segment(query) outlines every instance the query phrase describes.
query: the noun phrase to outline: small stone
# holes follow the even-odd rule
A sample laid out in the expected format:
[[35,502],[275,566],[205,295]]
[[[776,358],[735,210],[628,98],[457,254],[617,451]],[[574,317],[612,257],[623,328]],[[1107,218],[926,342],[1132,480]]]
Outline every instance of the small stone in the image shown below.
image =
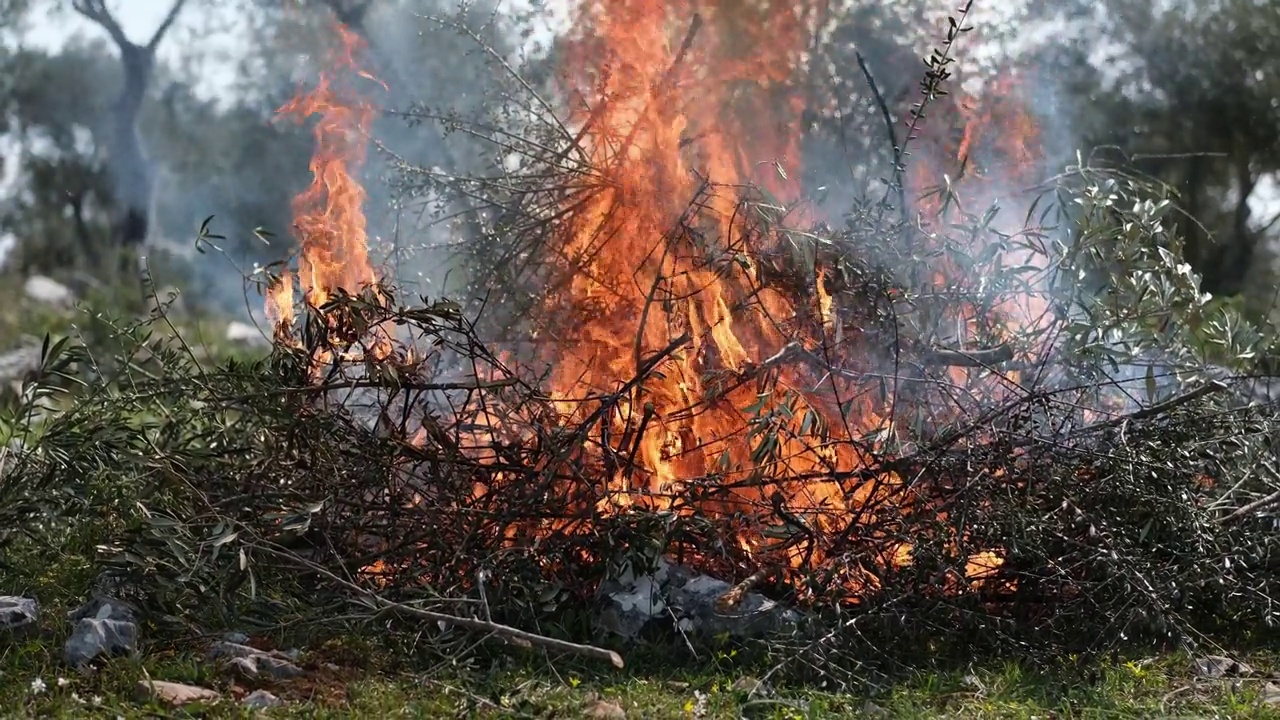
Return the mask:
[[753,694],[763,690],[763,683],[759,680],[753,677],[745,676],[737,679],[732,686],[733,690],[748,694]]
[[689,689],[691,685],[687,682],[679,681],[666,681],[665,686],[669,689],[675,691],[684,691]]
[[135,611],[126,603],[106,597],[98,596],[68,614],[69,620],[75,624],[73,630],[64,647],[64,662],[73,667],[82,667],[97,657],[132,653],[136,647],[138,631]]
[[652,620],[665,614],[666,604],[662,597],[662,590],[655,576],[645,575],[629,582],[612,584],[603,590],[602,597],[603,607],[597,618],[597,623],[602,629],[625,638],[633,638]]
[[1266,705],[1280,705],[1280,686],[1273,682],[1267,682],[1262,688],[1260,692],[1260,701]]
[[[40,345],[29,345],[0,354],[0,380],[10,383],[18,383],[40,369],[42,360],[41,349]],[[13,388],[16,392],[20,392],[21,387],[19,383]]]
[[867,701],[862,705],[861,713],[863,717],[872,718],[887,718],[891,716],[889,711],[873,702]]
[[68,613],[68,619],[73,622],[88,618],[117,620],[121,621],[136,622],[137,612],[130,604],[105,595],[97,595],[84,604]]
[[1193,668],[1196,674],[1202,677],[1209,678],[1240,677],[1250,675],[1254,672],[1252,668],[1244,663],[1229,657],[1215,655],[1196,658],[1193,663]]
[[619,704],[603,700],[596,700],[587,705],[584,710],[584,716],[593,720],[626,720],[627,716],[625,711]]
[[0,629],[12,631],[26,627],[35,623],[38,617],[38,607],[35,599],[18,596],[0,596]]
[[78,622],[64,646],[64,662],[73,667],[82,667],[99,656],[109,656],[129,654],[136,648],[137,628],[133,623],[110,620],[85,619]]
[[696,575],[669,592],[669,602],[679,618],[690,621],[681,625],[707,635],[717,635],[725,633],[735,636],[758,637],[794,624],[799,618],[797,614],[762,595],[754,592],[745,593],[730,615],[718,611],[718,602],[733,586],[724,581],[704,575]]
[[243,706],[253,709],[262,710],[280,706],[284,704],[280,698],[273,694],[267,691],[259,689],[244,697],[241,702]]
[[171,706],[181,706],[197,702],[213,702],[220,699],[220,694],[215,691],[202,687],[173,682],[154,681],[139,681],[136,686],[136,693],[140,701],[153,700]]
[[24,282],[24,293],[26,297],[37,302],[54,306],[67,307],[73,304],[75,299],[72,290],[65,285],[48,277],[41,275],[32,275]]

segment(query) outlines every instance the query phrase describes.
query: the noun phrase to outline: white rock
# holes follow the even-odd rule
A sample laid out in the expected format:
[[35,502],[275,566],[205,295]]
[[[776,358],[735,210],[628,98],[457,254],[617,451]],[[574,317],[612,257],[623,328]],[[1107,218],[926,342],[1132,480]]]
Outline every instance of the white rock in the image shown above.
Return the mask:
[[260,689],[254,691],[242,699],[241,703],[246,707],[259,710],[267,709],[283,705],[283,701],[277,696],[265,690]]
[[195,702],[212,702],[218,700],[221,696],[215,691],[197,686],[173,682],[154,681],[138,681],[136,688],[136,694],[141,699],[151,699],[172,706],[180,706]]
[[270,345],[269,339],[256,327],[248,323],[233,321],[226,328],[225,336],[228,341],[254,347],[264,347]]
[[9,630],[15,630],[35,623],[38,617],[38,609],[36,600],[27,597],[13,596],[0,596],[0,629]]
[[45,276],[39,275],[31,275],[24,283],[24,293],[29,299],[46,304],[65,307],[72,305],[75,299],[73,292],[65,285]]

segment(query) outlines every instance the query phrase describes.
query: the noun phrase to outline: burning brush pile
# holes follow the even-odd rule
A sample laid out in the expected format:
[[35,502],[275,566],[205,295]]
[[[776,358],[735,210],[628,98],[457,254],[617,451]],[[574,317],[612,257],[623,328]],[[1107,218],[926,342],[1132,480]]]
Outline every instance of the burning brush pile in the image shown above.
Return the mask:
[[[1029,193],[1044,171],[1034,119],[1014,78],[1001,79],[981,98],[940,96],[964,17],[931,60],[927,82],[939,123],[956,121],[964,132],[930,139],[919,107],[897,131],[915,149],[886,191],[836,224],[804,203],[796,69],[818,18],[794,3],[703,3],[698,13],[641,0],[584,3],[565,62],[559,141],[529,138],[503,149],[524,154],[521,173],[504,181],[513,218],[495,236],[524,259],[501,289],[526,299],[516,322],[477,321],[447,300],[402,308],[369,260],[357,168],[379,85],[359,68],[359,43],[343,30],[323,81],[284,109],[301,117],[316,116],[315,184],[297,201],[297,269],[276,273],[266,295],[278,349],[263,364],[184,372],[181,354],[165,355],[167,372],[91,398],[45,431],[42,452],[28,456],[28,478],[61,477],[111,465],[131,472],[127,495],[140,501],[103,546],[113,566],[168,612],[208,610],[209,598],[252,618],[307,612],[303,600],[283,611],[281,597],[357,596],[371,603],[518,624],[587,608],[603,633],[772,634],[772,648],[847,648],[857,639],[935,653],[951,641],[965,648],[1095,648],[1125,639],[1180,640],[1272,616],[1272,408],[1251,400],[1227,372],[1251,361],[1257,342],[1225,307],[1201,296],[1181,261],[1157,191],[1126,175],[1081,165]],[[125,411],[150,419],[133,435],[105,425]],[[90,434],[92,450],[69,442]]]

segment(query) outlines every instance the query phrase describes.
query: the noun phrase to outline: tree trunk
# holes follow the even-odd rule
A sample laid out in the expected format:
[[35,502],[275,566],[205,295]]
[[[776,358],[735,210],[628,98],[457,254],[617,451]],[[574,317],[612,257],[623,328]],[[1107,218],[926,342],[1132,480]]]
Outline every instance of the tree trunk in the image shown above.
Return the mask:
[[146,156],[138,132],[138,122],[153,71],[156,50],[163,37],[173,24],[187,0],[174,0],[163,20],[147,44],[141,46],[127,38],[104,0],[72,0],[72,8],[107,31],[120,52],[123,72],[123,83],[109,120],[108,169],[111,181],[114,207],[112,229],[113,249],[120,253],[122,273],[135,271],[131,261],[149,235],[153,188],[152,169]]
[[149,84],[154,60],[152,50],[131,44],[122,49],[124,80],[120,96],[113,109],[109,166],[116,206],[116,216],[113,229],[113,244],[122,251],[122,271],[131,271],[128,258],[146,241],[150,226],[150,211],[153,189],[152,170],[144,151],[138,131],[138,123],[147,88]]

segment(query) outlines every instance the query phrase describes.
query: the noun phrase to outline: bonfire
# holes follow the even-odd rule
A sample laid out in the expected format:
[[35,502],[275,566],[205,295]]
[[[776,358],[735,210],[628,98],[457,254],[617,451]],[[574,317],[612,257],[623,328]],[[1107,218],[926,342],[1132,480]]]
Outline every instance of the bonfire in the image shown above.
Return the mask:
[[[561,67],[565,137],[530,173],[556,176],[537,195],[554,218],[523,226],[541,252],[539,303],[519,326],[524,353],[497,353],[467,345],[468,378],[445,381],[415,362],[440,350],[413,345],[395,326],[408,324],[370,261],[358,172],[365,155],[379,83],[360,66],[360,40],[340,26],[322,80],[280,110],[299,119],[318,115],[312,185],[296,201],[297,269],[276,276],[266,299],[278,346],[305,354],[313,386],[376,387],[375,373],[393,389],[446,393],[396,406],[414,422],[395,424],[384,407],[378,425],[400,444],[396,481],[364,499],[385,509],[352,540],[374,550],[359,576],[382,585],[440,581],[444,565],[459,588],[474,592],[505,554],[537,553],[529,573],[551,592],[587,596],[610,581],[627,593],[664,562],[739,582],[716,605],[729,610],[750,590],[767,586],[797,603],[858,605],[907,582],[921,598],[974,598],[983,608],[1022,597],[1024,609],[1078,599],[1084,576],[1064,569],[1011,567],[1008,539],[987,516],[1038,481],[1092,483],[1097,475],[1087,467],[1063,472],[1000,425],[1044,410],[1062,390],[1042,391],[1056,315],[1048,278],[1034,275],[1014,293],[954,261],[955,227],[970,256],[987,256],[986,268],[1032,268],[1048,260],[1034,249],[1038,231],[1008,221],[1030,215],[1035,201],[1017,191],[1040,182],[1049,160],[1017,76],[996,77],[979,96],[950,95],[930,127],[913,111],[894,159],[913,158],[888,184],[912,199],[882,238],[914,262],[908,278],[872,255],[873,242],[829,230],[834,221],[805,202],[798,128],[804,108],[795,75],[825,11],[821,3],[659,3],[648,0],[583,1]],[[1104,405],[1076,404],[1056,428],[1079,436],[1116,426]],[[474,329],[455,310],[421,313],[437,338]],[[970,205],[996,202],[1010,212],[976,216]],[[432,532],[394,536],[417,522]],[[620,573],[613,555],[631,553]],[[397,526],[401,511],[418,519]]]

